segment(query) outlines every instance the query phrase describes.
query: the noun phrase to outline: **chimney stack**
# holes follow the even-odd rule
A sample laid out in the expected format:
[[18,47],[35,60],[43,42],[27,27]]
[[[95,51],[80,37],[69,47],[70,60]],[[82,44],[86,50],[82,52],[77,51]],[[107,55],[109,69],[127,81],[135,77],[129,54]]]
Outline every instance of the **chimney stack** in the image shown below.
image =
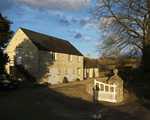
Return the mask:
[[85,57],[90,58],[90,54],[86,54],[88,55]]

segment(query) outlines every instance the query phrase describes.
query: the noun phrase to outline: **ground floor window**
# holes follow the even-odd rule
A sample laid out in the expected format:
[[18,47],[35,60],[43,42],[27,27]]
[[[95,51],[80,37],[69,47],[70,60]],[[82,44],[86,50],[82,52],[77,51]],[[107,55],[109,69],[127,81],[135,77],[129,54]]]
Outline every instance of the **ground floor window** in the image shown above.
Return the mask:
[[80,75],[80,68],[77,68],[77,75]]

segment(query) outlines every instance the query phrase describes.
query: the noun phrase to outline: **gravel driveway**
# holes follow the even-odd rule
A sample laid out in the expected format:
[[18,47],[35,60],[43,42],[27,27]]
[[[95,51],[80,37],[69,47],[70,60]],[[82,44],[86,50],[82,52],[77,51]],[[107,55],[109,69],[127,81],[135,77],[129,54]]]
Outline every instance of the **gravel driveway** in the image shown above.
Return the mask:
[[[49,87],[28,88],[15,90],[3,91],[0,92],[1,96],[0,101],[0,120],[58,120],[92,120],[91,114],[88,113],[96,113],[97,111],[101,111],[102,115],[106,115],[100,120],[150,120],[150,111],[143,106],[141,106],[138,102],[134,102],[126,104],[127,105],[113,106],[107,106],[101,103],[93,103],[89,101],[93,98],[90,96],[85,92],[85,81],[80,81],[78,82],[61,84],[59,85],[53,85]],[[87,98],[84,97],[86,96]]]

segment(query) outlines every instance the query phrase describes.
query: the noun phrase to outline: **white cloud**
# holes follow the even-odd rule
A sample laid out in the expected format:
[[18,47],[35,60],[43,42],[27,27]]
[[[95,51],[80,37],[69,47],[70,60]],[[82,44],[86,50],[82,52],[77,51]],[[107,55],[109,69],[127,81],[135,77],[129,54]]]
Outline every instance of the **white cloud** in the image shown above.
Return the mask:
[[85,20],[92,23],[97,23],[99,21],[97,19],[89,17],[87,17],[83,20]]
[[100,1],[96,3],[96,7],[101,7],[105,6],[104,2],[102,1]]
[[93,45],[96,47],[97,47],[101,45],[102,43],[103,42],[98,42]]
[[88,36],[87,36],[83,39],[86,41],[90,41],[91,38]]
[[90,0],[87,1],[87,0],[86,1],[82,0],[13,0],[14,2],[19,3],[25,3],[32,6],[38,7],[42,9],[58,10],[65,11],[72,11],[70,10],[75,11],[73,10],[77,11],[89,6],[92,1]]
[[85,26],[87,30],[92,29],[97,29],[98,27],[98,25],[93,23],[89,23]]
[[103,25],[108,24],[108,25],[113,23],[114,19],[115,18],[101,18],[101,25]]

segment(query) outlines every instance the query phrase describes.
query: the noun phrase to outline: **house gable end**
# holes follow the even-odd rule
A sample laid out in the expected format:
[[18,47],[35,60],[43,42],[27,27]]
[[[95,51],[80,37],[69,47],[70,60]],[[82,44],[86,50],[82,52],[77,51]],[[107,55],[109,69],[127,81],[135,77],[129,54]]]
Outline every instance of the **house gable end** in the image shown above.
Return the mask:
[[24,32],[19,28],[18,29],[13,36],[9,42],[4,50],[4,53],[7,53],[9,50],[10,45],[11,46],[13,42],[14,42],[16,43],[13,44],[16,48],[18,45],[16,42],[19,42],[17,43],[22,42],[18,40],[19,41],[16,41],[15,37],[16,39],[16,35],[18,38],[18,36],[22,37],[19,35],[20,33],[24,35],[23,36],[22,39],[24,36],[24,40],[28,40],[33,43],[33,44],[36,48],[36,44],[35,46],[34,44]]
[[23,42],[24,44],[26,40],[27,41],[30,42],[33,46],[37,48],[33,43],[23,31],[22,31],[19,27],[17,31],[9,42],[5,49],[4,48],[4,53],[6,53],[10,56],[8,57],[14,57],[16,53],[15,49],[16,51],[16,47],[22,47],[24,46]]

